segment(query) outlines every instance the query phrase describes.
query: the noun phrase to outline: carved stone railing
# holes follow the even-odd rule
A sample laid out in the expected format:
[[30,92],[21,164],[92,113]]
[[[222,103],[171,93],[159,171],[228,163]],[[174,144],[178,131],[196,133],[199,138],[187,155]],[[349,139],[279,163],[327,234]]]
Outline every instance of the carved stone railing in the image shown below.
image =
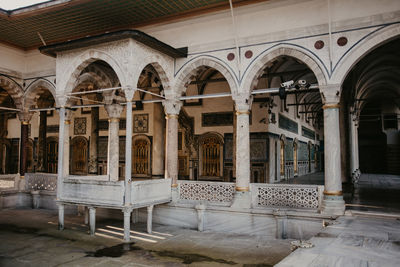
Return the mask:
[[232,202],[233,196],[235,192],[235,183],[216,182],[196,181],[191,181],[181,180],[178,181],[179,201],[190,202],[209,202],[215,204],[229,204]]
[[7,174],[3,175],[0,175],[0,190],[3,189],[11,189],[15,187],[15,180],[16,174]]
[[57,174],[49,173],[26,173],[25,176],[26,181],[25,186],[27,190],[32,190],[36,191],[37,190],[56,191],[57,185]]
[[322,201],[324,186],[315,185],[279,184],[251,184],[252,200],[252,207],[257,207],[289,208],[300,209],[315,209],[320,210]]

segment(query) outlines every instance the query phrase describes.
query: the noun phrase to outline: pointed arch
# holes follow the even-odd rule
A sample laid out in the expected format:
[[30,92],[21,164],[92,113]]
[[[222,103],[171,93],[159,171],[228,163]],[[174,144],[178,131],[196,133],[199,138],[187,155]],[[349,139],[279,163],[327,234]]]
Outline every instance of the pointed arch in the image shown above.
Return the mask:
[[29,109],[34,103],[37,97],[45,90],[49,91],[57,105],[56,92],[54,84],[47,80],[48,79],[40,78],[31,83],[27,88],[24,94],[25,104],[24,102],[25,107]]
[[176,75],[174,87],[175,91],[176,89],[175,95],[179,96],[185,91],[189,81],[191,77],[195,76],[199,68],[204,67],[209,67],[218,70],[227,81],[229,85],[230,89],[232,95],[236,95],[238,92],[238,87],[235,77],[234,79],[234,74],[230,71],[228,67],[214,59],[210,57],[202,56],[193,59],[185,63]]
[[57,91],[61,93],[67,94],[72,92],[74,88],[75,83],[84,69],[90,64],[96,61],[100,60],[106,62],[113,70],[116,74],[122,87],[128,86],[127,80],[124,74],[123,69],[117,61],[113,57],[102,51],[92,49],[87,51],[86,51],[76,58],[71,65],[67,67],[66,73],[57,73],[57,77],[60,78],[59,76],[64,76],[68,78],[62,82],[57,83]]
[[292,57],[302,62],[308,66],[312,71],[316,77],[319,85],[323,85],[327,84],[326,74],[323,70],[322,63],[318,63],[316,57],[305,50],[300,50],[300,48],[296,46],[292,46],[289,44],[279,44],[275,46],[266,50],[254,59],[252,63],[247,67],[244,73],[241,87],[244,92],[250,94],[252,90],[256,87],[258,80],[263,73],[266,66],[276,58],[282,56],[287,56]]
[[2,75],[0,75],[0,87],[7,91],[7,92],[11,97],[13,100],[16,107],[17,108],[22,110],[23,108],[23,100],[24,92],[22,88],[17,82],[10,78],[6,76]]
[[400,24],[396,24],[388,26],[384,26],[369,34],[352,46],[342,57],[336,65],[333,72],[331,79],[332,83],[339,84],[343,84],[344,81],[347,75],[357,63],[373,50],[380,46],[389,42],[394,39],[400,37]]

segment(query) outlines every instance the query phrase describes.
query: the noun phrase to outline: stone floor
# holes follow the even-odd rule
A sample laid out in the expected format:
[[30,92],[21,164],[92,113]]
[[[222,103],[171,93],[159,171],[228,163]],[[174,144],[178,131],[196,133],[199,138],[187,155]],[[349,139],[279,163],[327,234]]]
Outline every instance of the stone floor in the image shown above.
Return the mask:
[[[347,210],[352,210],[372,212],[400,213],[400,175],[372,174],[362,174],[357,185],[347,184],[343,184],[343,192]],[[313,184],[324,185],[324,173],[320,172],[294,178],[287,181],[282,181],[282,183],[299,184]]]
[[336,266],[340,267],[351,266],[366,266],[375,267],[391,266],[396,267],[400,266],[400,217],[386,218],[352,216],[342,216],[314,237],[309,240],[314,247],[310,248],[299,248],[278,264],[277,267],[285,267],[294,266],[298,267],[305,266],[311,267],[316,266]]
[[125,247],[121,242],[122,234],[122,221],[116,220],[98,220],[96,236],[92,237],[87,234],[88,229],[83,223],[83,217],[66,215],[66,228],[63,232],[57,230],[57,215],[54,211],[23,209],[19,210],[0,210],[0,266],[127,266],[272,266],[290,254],[290,240],[269,240],[265,238],[245,235],[231,235],[227,234],[197,231],[168,226],[153,225],[154,232],[150,235],[146,233],[144,224],[132,224],[132,243]]

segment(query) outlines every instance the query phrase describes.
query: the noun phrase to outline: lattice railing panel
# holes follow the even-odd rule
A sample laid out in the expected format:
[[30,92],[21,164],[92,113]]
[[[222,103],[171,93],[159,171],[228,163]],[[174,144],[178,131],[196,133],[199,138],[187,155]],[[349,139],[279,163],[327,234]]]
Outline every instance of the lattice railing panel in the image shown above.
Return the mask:
[[253,202],[253,206],[264,207],[277,207],[292,208],[315,209],[320,209],[322,198],[323,186],[313,185],[287,185],[265,184],[252,184]]
[[39,190],[56,191],[57,185],[57,174],[37,173],[27,173],[25,174],[26,184],[26,189],[29,190]]
[[204,201],[219,203],[227,203],[232,201],[235,190],[235,184],[233,183],[209,182],[185,181],[178,181],[179,189],[179,197],[181,200]]

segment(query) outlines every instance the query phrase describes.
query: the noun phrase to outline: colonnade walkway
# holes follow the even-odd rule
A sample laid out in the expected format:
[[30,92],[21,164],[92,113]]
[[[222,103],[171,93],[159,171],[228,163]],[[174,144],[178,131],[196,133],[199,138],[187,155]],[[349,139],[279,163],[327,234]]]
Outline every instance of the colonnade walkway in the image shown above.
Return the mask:
[[[343,189],[344,199],[346,203],[346,210],[354,212],[393,213],[400,214],[400,175],[376,174],[362,174],[357,184],[355,185],[348,183],[343,183]],[[319,172],[290,179],[282,182],[283,183],[298,184],[311,184],[324,185],[324,172]]]

